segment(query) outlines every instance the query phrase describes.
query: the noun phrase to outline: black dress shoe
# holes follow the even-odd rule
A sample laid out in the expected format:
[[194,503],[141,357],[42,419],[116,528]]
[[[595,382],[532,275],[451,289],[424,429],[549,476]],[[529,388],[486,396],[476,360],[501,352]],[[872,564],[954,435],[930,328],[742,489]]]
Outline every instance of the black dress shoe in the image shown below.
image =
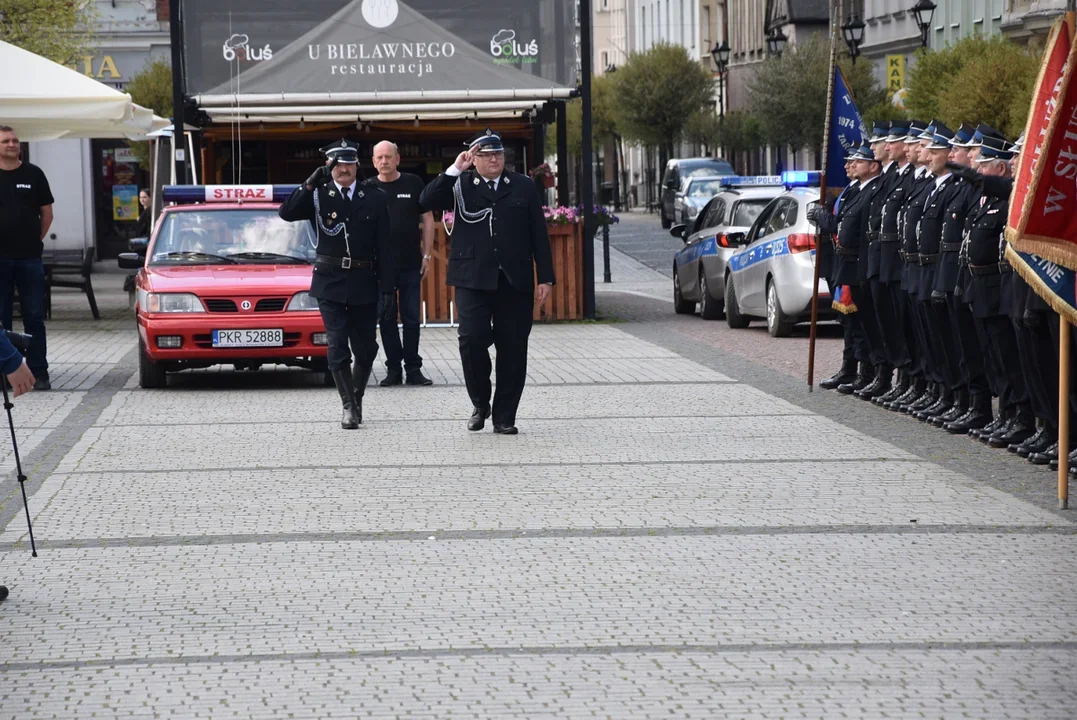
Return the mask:
[[48,373],[46,372],[42,374],[35,376],[34,391],[47,391],[51,390],[51,382]]
[[1047,465],[1053,461],[1057,464],[1058,454],[1058,443],[1056,442],[1042,452],[1032,454],[1028,456],[1028,461],[1035,465]]
[[392,369],[388,369],[386,375],[379,384],[382,387],[397,386],[403,384],[403,374],[399,367]]
[[1021,457],[1027,457],[1032,454],[1043,451],[1053,443],[1057,441],[1057,437],[1044,425],[1031,437],[1023,442],[1010,444],[1007,448],[1008,451],[1016,453]]
[[1005,430],[1005,432],[997,433],[986,439],[990,447],[1003,448],[1014,442],[1019,442],[1029,438],[1035,433],[1034,423],[1031,419],[1017,415],[1013,421]]
[[493,431],[495,434],[510,435],[514,435],[518,434],[518,430],[516,426],[512,425],[501,425],[495,424]]
[[429,386],[433,384],[433,381],[422,373],[421,369],[417,369],[408,371],[406,377],[406,384],[412,386]]
[[485,420],[490,416],[490,406],[486,405],[482,407],[474,407],[473,412],[468,422],[468,430],[474,432],[482,430],[485,425]]

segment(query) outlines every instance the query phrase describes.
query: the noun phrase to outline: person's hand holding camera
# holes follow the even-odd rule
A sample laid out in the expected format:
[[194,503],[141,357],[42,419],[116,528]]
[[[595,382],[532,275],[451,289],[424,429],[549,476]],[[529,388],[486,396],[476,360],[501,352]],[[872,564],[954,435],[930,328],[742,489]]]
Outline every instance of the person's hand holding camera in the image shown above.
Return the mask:
[[7,379],[13,390],[14,397],[17,397],[31,391],[35,383],[35,378],[24,358],[19,368],[13,372],[7,375]]

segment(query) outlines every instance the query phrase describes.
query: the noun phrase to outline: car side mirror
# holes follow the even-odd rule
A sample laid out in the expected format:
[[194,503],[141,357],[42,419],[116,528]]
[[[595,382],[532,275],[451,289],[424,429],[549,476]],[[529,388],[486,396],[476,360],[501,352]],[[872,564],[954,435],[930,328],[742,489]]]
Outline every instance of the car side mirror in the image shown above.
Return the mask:
[[729,245],[733,247],[738,247],[746,245],[746,234],[742,232],[734,232],[726,234],[726,239]]
[[687,242],[688,231],[687,233],[688,226],[685,224],[676,224],[670,230],[670,234],[671,236],[682,240],[682,242]]
[[117,260],[119,268],[124,269],[138,270],[142,268],[146,259],[137,253],[119,253]]

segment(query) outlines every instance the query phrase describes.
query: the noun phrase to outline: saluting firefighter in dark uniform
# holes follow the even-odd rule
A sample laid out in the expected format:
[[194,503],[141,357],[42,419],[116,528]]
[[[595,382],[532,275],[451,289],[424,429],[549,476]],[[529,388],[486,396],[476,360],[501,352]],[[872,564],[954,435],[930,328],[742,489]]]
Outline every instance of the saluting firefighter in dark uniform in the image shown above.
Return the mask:
[[[492,412],[495,434],[517,434],[516,415],[526,378],[527,348],[535,302],[544,303],[555,280],[549,239],[540,196],[530,177],[504,170],[504,149],[499,135],[488,128],[467,144],[469,149],[459,154],[454,164],[425,188],[419,200],[425,209],[454,212],[446,283],[455,287],[455,305],[459,314],[459,347],[466,385],[474,409],[467,428],[471,431],[481,430]],[[491,408],[491,344],[496,348],[496,390]],[[535,291],[536,267],[539,286]]]
[[317,301],[326,328],[328,344],[328,366],[343,405],[342,429],[355,429],[362,421],[362,401],[378,350],[376,338],[379,292],[382,296],[385,316],[396,316],[390,221],[385,195],[381,191],[357,184],[358,146],[346,140],[321,148],[327,159],[280,207],[279,216],[286,221],[310,220],[318,238],[310,293]]

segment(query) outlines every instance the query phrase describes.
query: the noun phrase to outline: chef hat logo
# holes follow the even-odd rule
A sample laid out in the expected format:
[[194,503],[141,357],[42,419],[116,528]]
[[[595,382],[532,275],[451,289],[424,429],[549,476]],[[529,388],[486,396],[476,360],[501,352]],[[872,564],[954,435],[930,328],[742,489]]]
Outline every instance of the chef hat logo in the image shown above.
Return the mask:
[[492,39],[492,43],[498,45],[508,42],[514,39],[516,35],[514,30],[501,29]]
[[239,33],[233,35],[224,42],[224,48],[229,49],[234,49],[240,47],[247,46],[249,42],[249,36],[245,34],[237,34]]

